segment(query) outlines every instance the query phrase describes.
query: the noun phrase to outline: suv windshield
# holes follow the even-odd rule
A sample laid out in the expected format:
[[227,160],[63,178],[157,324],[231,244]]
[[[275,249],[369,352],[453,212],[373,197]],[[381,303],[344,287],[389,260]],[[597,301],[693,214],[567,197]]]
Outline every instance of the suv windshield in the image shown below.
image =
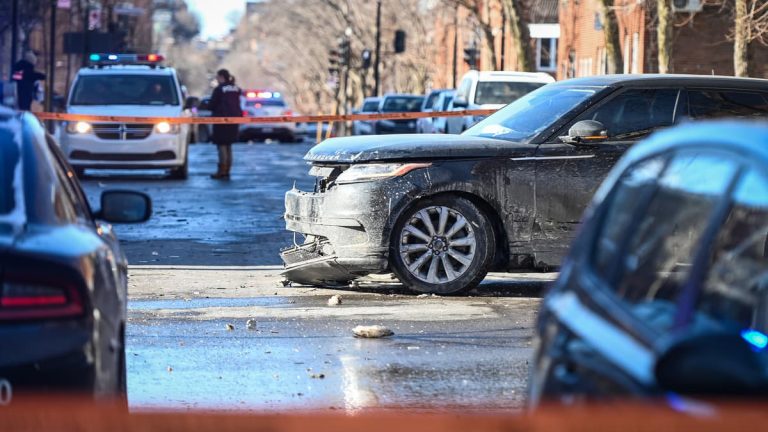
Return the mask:
[[532,92],[515,101],[477,124],[465,132],[466,135],[510,140],[514,141],[527,142],[560,118],[597,93],[602,88],[588,87],[547,86]]
[[539,88],[545,85],[545,83],[517,82],[478,82],[475,97],[474,103],[478,105],[491,104],[501,104],[506,105]]
[[383,111],[386,112],[419,112],[423,101],[423,97],[389,97],[384,100]]
[[70,105],[179,105],[177,92],[172,77],[167,75],[106,74],[79,76],[70,101]]

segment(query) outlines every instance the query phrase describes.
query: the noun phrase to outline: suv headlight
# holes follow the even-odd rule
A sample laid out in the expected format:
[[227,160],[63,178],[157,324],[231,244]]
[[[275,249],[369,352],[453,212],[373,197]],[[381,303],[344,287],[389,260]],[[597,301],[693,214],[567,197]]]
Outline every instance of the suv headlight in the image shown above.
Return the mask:
[[177,134],[180,129],[180,124],[171,124],[167,122],[161,122],[156,124],[154,128],[155,132],[162,134]]
[[75,122],[68,122],[66,126],[66,131],[71,134],[86,134],[92,132],[92,127],[89,123],[81,121]]
[[431,163],[375,163],[373,164],[363,164],[353,165],[338,176],[336,180],[336,184],[343,184],[372,181],[402,176],[416,169],[425,168],[431,166]]

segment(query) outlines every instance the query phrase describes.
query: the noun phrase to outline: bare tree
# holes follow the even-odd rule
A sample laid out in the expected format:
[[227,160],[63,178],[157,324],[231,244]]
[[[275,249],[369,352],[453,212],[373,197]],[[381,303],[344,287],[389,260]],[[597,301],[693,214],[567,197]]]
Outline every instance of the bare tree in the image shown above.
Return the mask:
[[513,49],[516,54],[519,70],[524,71],[535,71],[535,66],[534,53],[531,47],[530,33],[527,25],[523,17],[523,0],[501,0],[503,6],[503,10],[510,24]]
[[603,27],[607,60],[607,73],[612,74],[621,73],[623,70],[623,61],[620,42],[618,24],[614,4],[614,0],[599,0],[601,17],[603,23]]
[[657,39],[658,51],[657,55],[658,63],[658,71],[663,74],[671,72],[671,63],[673,40],[673,26],[670,0],[657,0],[656,5],[658,21],[657,28]]
[[749,76],[749,48],[751,43],[758,42],[765,45],[768,44],[768,3],[764,0],[734,0],[734,26],[733,30],[734,52],[734,71],[736,76]]

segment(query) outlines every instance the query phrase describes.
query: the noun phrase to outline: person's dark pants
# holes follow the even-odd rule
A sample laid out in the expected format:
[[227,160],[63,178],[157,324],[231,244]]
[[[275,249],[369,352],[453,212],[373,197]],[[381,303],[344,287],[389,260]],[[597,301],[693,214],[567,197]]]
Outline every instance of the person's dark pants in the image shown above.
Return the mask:
[[219,159],[219,164],[225,167],[227,172],[231,168],[232,162],[232,144],[217,144],[218,155]]

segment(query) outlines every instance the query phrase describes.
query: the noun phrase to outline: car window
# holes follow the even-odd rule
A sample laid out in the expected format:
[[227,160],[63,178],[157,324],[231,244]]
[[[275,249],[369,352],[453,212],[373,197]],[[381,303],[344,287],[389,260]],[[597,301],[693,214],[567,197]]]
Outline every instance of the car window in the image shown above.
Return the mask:
[[10,128],[0,128],[0,215],[4,215],[12,212],[16,206],[16,168],[19,164],[21,153],[20,155],[19,147],[15,140],[14,131]]
[[[659,331],[668,330],[673,323],[676,299],[688,274],[696,248],[711,216],[731,182],[738,169],[736,163],[719,155],[699,152],[680,154],[669,161],[648,201],[632,204],[638,207],[632,222],[628,224],[617,218],[605,220],[593,256],[598,275],[610,275],[608,282],[618,297],[630,305],[633,313]],[[610,205],[622,207],[640,197],[631,195],[615,199]],[[651,176],[658,166],[648,165],[645,173],[638,173],[640,178]],[[617,238],[619,241],[603,240],[603,236]],[[615,260],[605,259],[610,254],[614,254]],[[626,234],[617,233],[622,228]]]
[[708,119],[732,117],[768,117],[768,94],[756,92],[733,91],[727,90],[689,90],[688,94],[689,114],[692,119]]
[[103,75],[85,75],[78,78],[74,88],[70,102],[71,105],[178,105],[179,101],[174,80],[171,76],[160,75],[114,74],[107,74]]
[[752,329],[768,334],[768,179],[764,175],[753,170],[748,170],[741,178],[734,192],[730,212],[715,241],[711,256],[711,263],[697,307],[698,321],[715,322],[725,327],[739,330]]
[[375,100],[371,101],[368,101],[364,103],[362,108],[362,112],[374,112],[378,111],[379,101]]
[[574,123],[584,120],[595,120],[601,122],[605,127],[609,138],[618,139],[638,138],[648,134],[656,129],[673,125],[675,121],[675,114],[679,93],[678,89],[630,89],[615,96],[605,103],[577,117],[568,128]]
[[423,103],[423,108],[426,109],[432,109],[436,101],[439,97],[440,96],[440,92],[433,92],[428,95],[426,99]]
[[444,98],[443,103],[442,110],[445,111],[449,110],[450,106],[451,107],[454,96],[449,95]]
[[416,112],[420,111],[423,98],[419,97],[389,97],[385,99],[382,110],[385,112]]
[[57,171],[57,175],[61,183],[73,204],[78,217],[82,222],[89,223],[93,220],[91,209],[83,191],[74,173],[56,144],[51,138],[47,138],[47,142],[50,153],[54,159],[53,163]]
[[539,88],[545,85],[542,83],[519,82],[478,82],[476,90],[474,103],[478,105],[489,104],[501,104],[506,105]]

